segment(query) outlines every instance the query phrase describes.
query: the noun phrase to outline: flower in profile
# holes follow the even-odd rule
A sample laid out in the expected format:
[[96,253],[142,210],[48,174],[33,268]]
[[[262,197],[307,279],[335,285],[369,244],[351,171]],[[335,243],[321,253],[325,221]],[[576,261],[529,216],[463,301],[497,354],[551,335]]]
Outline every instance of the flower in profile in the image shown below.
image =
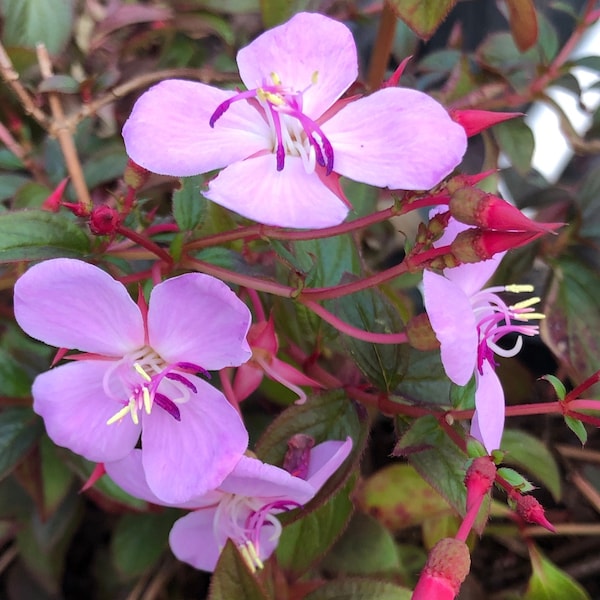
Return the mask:
[[265,374],[271,379],[280,383],[299,396],[297,403],[305,403],[306,395],[300,386],[307,386],[321,389],[321,384],[306,375],[293,366],[277,358],[279,344],[275,330],[273,318],[271,317],[267,320],[259,321],[251,326],[247,338],[252,350],[252,358],[237,369],[233,383],[233,389],[236,399],[240,402],[244,400],[258,388]]
[[[509,306],[498,294],[503,292],[516,293],[532,292],[534,287],[527,285],[515,285],[483,287],[496,270],[504,254],[500,253],[488,260],[444,269],[443,275],[425,270],[423,277],[425,307],[433,329],[440,344],[442,362],[447,375],[457,385],[465,386],[475,373],[477,383],[475,397],[476,409],[471,428],[472,435],[481,441],[489,452],[499,447],[504,425],[504,395],[501,384],[495,372],[494,355],[509,357],[516,355],[522,347],[522,335],[532,336],[539,333],[539,327],[529,321],[544,318],[531,307],[539,302],[539,298],[531,298]],[[467,227],[451,218],[446,231],[437,243],[444,245]],[[499,340],[509,334],[518,334],[513,348],[505,349],[498,345]]]
[[165,80],[140,96],[122,132],[128,155],[141,167],[160,174],[182,177],[223,169],[202,194],[211,200],[242,215],[262,223],[296,228],[320,228],[340,224],[346,217],[349,207],[339,184],[339,174],[374,186],[414,190],[429,189],[436,185],[458,165],[467,146],[464,128],[453,121],[441,105],[425,94],[411,89],[386,88],[359,99],[339,100],[358,76],[357,50],[350,30],[344,24],[317,13],[299,13],[287,22],[264,33],[237,54],[237,63],[245,91],[228,91],[191,81]]
[[62,258],[42,262],[30,268],[16,283],[14,305],[17,322],[32,337],[59,348],[77,349],[85,353],[68,356],[73,361],[38,375],[33,385],[34,410],[43,418],[49,435],[53,441],[95,462],[109,462],[123,458],[133,450],[141,437],[141,463],[149,486],[158,497],[171,502],[181,502],[219,486],[247,448],[247,432],[237,412],[219,391],[196,374],[206,375],[207,371],[241,364],[251,356],[246,336],[250,323],[250,311],[227,286],[213,277],[195,273],[178,276],[160,283],[152,290],[148,307],[142,300],[137,306],[123,285],[101,269],[78,260]]
[[[326,441],[309,449],[308,467],[305,478],[295,476],[283,469],[244,455],[230,474],[216,490],[198,498],[191,499],[184,507],[196,509],[174,523],[169,539],[171,548],[177,558],[199,569],[210,571],[214,570],[220,554],[228,539],[235,543],[251,570],[260,569],[277,546],[283,528],[275,515],[303,506],[313,498],[329,478],[346,459],[352,448],[351,437],[343,441]],[[135,451],[117,463],[106,463],[106,470],[109,476],[128,493],[153,503],[165,504],[154,496],[144,479],[139,464],[141,459],[139,451]]]

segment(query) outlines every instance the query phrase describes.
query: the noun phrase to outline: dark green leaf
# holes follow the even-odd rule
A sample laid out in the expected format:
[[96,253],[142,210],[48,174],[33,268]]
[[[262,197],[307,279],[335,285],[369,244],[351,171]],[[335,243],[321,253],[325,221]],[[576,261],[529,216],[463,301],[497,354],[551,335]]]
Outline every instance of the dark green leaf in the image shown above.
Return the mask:
[[438,50],[428,53],[418,64],[420,71],[437,73],[438,72],[446,73],[452,70],[458,63],[462,55],[461,51],[454,49],[445,49],[443,50]]
[[68,468],[56,446],[50,440],[47,436],[43,436],[40,441],[41,465],[43,484],[44,509],[45,515],[50,515],[54,513],[65,499],[71,488],[74,477],[72,471]]
[[[404,324],[396,307],[378,290],[371,288],[366,290],[325,303],[326,308],[343,321],[361,330],[374,333],[398,333],[404,329]],[[394,390],[403,377],[409,351],[407,344],[378,344],[364,341],[342,333],[339,339],[364,375],[369,380],[382,391],[390,392]]]
[[494,135],[501,149],[509,158],[513,167],[523,175],[530,170],[535,143],[532,131],[523,119],[511,119],[511,120],[500,123],[493,128]]
[[168,535],[173,524],[180,515],[178,511],[173,509],[166,509],[159,513],[127,514],[122,517],[117,524],[112,540],[111,551],[113,563],[125,576],[136,576],[141,574],[155,563],[168,545]]
[[561,497],[561,478],[559,468],[554,457],[544,444],[533,436],[520,430],[505,429],[502,438],[501,449],[507,452],[503,461],[526,470],[550,491],[554,499],[558,502]]
[[17,190],[11,204],[11,209],[40,209],[45,200],[49,197],[52,192],[52,190],[46,186],[35,182],[27,182]]
[[3,201],[13,197],[18,189],[25,184],[30,181],[30,178],[23,175],[13,174],[0,174],[0,201]]
[[66,215],[34,210],[23,211],[0,214],[0,262],[10,262],[24,260],[38,260],[57,257],[80,257],[88,252],[90,248],[89,237]]
[[527,590],[523,597],[523,600],[554,600],[558,599],[579,600],[590,600],[590,597],[581,585],[551,562],[545,557],[533,543],[528,544],[533,571],[533,573],[529,581]]
[[391,583],[366,579],[349,579],[338,580],[327,583],[316,590],[307,595],[304,600],[409,600],[412,596],[412,591],[406,588],[401,587]]
[[18,363],[12,355],[3,348],[0,348],[0,395],[11,397],[26,397],[30,395],[31,387],[31,380],[27,372],[22,365]]
[[426,40],[430,38],[444,20],[457,1],[455,0],[390,0],[390,4],[397,16],[401,19],[420,37]]
[[24,407],[15,407],[3,410],[0,414],[0,479],[6,477],[31,448],[41,435],[43,431],[42,420],[34,414],[31,409]]
[[48,92],[71,93],[78,93],[80,88],[79,83],[73,77],[66,75],[55,75],[43,80],[38,87],[38,92]]
[[600,71],[600,56],[593,55],[589,56],[582,57],[577,59],[572,62],[573,66],[578,66],[586,68],[595,71]]
[[367,575],[397,571],[400,566],[394,538],[386,528],[377,520],[361,512],[355,512],[347,528],[331,550],[320,563],[320,568],[337,575]]
[[235,599],[254,600],[270,600],[268,596],[251,571],[233,542],[229,539],[222,551],[212,578],[208,600],[231,600]]
[[72,0],[3,0],[0,6],[4,18],[3,35],[3,43],[8,46],[22,46],[34,48],[39,43],[44,43],[50,53],[55,54],[59,53],[67,43],[71,35],[74,13]]
[[306,10],[312,0],[260,0],[261,13],[263,22],[265,28],[271,28],[289,19],[294,14]]
[[[348,522],[353,510],[353,506],[350,495],[355,482],[351,478],[340,491],[315,510],[284,527],[276,552],[279,565],[286,570],[288,577],[295,579],[309,569],[311,565],[329,549],[340,535]],[[303,509],[296,511],[302,513]]]
[[203,177],[201,176],[182,178],[181,188],[175,191],[173,195],[173,215],[181,231],[191,231],[197,227],[201,222],[206,209],[207,200],[200,194],[200,188],[203,184]]
[[121,144],[104,148],[95,153],[84,162],[83,169],[85,180],[89,189],[92,189],[101,184],[110,182],[122,176],[127,162],[128,158]]

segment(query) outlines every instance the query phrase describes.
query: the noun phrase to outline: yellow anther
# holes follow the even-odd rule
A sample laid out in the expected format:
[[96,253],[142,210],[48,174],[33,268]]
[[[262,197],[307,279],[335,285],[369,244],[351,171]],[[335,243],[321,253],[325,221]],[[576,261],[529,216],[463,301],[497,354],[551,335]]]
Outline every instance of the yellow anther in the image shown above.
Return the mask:
[[273,72],[270,75],[272,81],[274,85],[279,86],[277,85],[281,85],[281,80],[277,73]]
[[534,287],[529,284],[511,284],[504,287],[505,291],[513,293],[530,293],[534,291]]
[[527,308],[536,304],[540,302],[542,298],[536,297],[532,297],[527,299],[526,299],[515,304],[510,308],[515,309],[522,309]]
[[146,372],[140,365],[139,363],[134,363],[133,366],[137,373],[141,375],[147,382],[151,382],[151,378]]
[[[123,408],[119,411],[107,421],[106,425],[110,425],[122,419],[127,413],[131,411],[131,407],[129,403],[128,405]],[[134,421],[135,423],[135,418]]]
[[245,544],[238,545],[238,548],[244,561],[250,569],[252,573],[255,573],[257,569]]
[[542,313],[537,313],[534,312],[530,313],[522,313],[516,316],[516,319],[521,321],[540,320],[545,319],[545,315]]
[[253,543],[251,541],[247,541],[246,544],[247,551],[253,561],[255,568],[262,569],[264,568],[264,564],[260,558]]
[[147,414],[151,413],[152,404],[152,400],[150,394],[150,393],[147,387],[143,387],[142,392],[143,401],[145,409]]
[[318,80],[318,71],[314,71],[311,78],[311,81],[313,85],[316,85]]

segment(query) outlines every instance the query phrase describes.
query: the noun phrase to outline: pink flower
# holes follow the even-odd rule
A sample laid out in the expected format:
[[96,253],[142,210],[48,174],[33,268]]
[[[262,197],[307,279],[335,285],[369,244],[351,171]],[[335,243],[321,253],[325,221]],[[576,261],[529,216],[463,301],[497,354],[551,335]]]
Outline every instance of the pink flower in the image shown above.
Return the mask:
[[[506,357],[517,355],[522,346],[522,335],[534,336],[539,332],[539,326],[529,324],[529,320],[544,318],[530,307],[540,299],[532,298],[514,305],[507,305],[497,293],[504,292],[531,292],[533,287],[520,285],[497,286],[481,289],[493,274],[503,257],[501,253],[488,260],[445,269],[442,275],[426,270],[423,276],[425,306],[432,326],[440,345],[442,362],[447,375],[456,385],[465,386],[475,373],[477,381],[475,399],[476,409],[471,428],[471,434],[482,442],[489,452],[500,446],[504,423],[504,396],[501,384],[495,372],[494,354]],[[441,246],[447,244],[461,231],[468,228],[452,219],[444,235],[437,243]],[[500,339],[510,333],[520,334],[515,344],[511,349],[503,349],[497,344]]]
[[299,13],[287,22],[261,35],[236,55],[241,79],[248,91],[226,91],[196,82],[173,80],[162,81],[140,97],[122,131],[128,155],[138,164],[155,173],[183,177],[224,168],[203,193],[210,200],[258,222],[286,227],[319,228],[340,224],[348,214],[348,205],[338,184],[339,174],[371,185],[396,189],[428,189],[436,185],[458,165],[466,148],[466,131],[452,120],[444,108],[429,96],[411,89],[387,88],[356,100],[338,101],[358,75],[356,47],[350,30],[341,23],[317,13]]
[[[352,440],[348,438],[344,441],[330,441],[319,444],[311,449],[306,479],[294,476],[282,469],[253,458],[243,456],[232,472],[216,490],[186,503],[184,507],[197,509],[176,521],[170,533],[170,545],[177,558],[199,569],[213,571],[223,548],[228,539],[234,541],[252,570],[263,567],[263,562],[274,552],[283,528],[275,514],[301,507],[312,499],[324,484],[348,456],[352,448]],[[120,462],[105,465],[108,475],[128,493],[153,503],[165,504],[153,495],[139,468],[140,455],[136,450]]]
[[76,349],[86,353],[69,357],[76,360],[38,375],[33,385],[34,410],[43,417],[49,436],[57,443],[95,462],[111,462],[127,456],[137,444],[141,434],[143,471],[150,487],[157,496],[168,502],[181,502],[219,486],[248,446],[247,432],[237,412],[219,391],[194,374],[241,364],[249,358],[250,352],[245,338],[250,324],[250,312],[225,284],[207,275],[187,274],[164,281],[152,289],[148,310],[144,302],[136,305],[124,286],[99,268],[78,260],[54,259],[33,266],[16,282],[14,306],[17,322],[31,336],[53,346]]
[[300,386],[305,386],[321,388],[321,384],[306,375],[291,365],[277,358],[279,345],[272,317],[267,321],[262,321],[252,325],[248,334],[248,341],[252,350],[252,358],[237,369],[233,383],[233,391],[238,401],[243,401],[258,388],[265,374],[271,379],[280,383],[299,396],[297,403],[305,403],[306,395]]

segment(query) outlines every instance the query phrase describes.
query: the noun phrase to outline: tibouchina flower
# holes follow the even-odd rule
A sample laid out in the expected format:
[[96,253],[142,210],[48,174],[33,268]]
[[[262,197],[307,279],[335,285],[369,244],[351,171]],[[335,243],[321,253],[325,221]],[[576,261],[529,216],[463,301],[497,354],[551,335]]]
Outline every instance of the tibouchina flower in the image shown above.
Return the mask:
[[43,417],[49,436],[57,443],[97,463],[120,460],[134,449],[141,435],[142,465],[149,486],[158,497],[168,502],[181,502],[217,487],[235,465],[247,447],[247,432],[237,412],[218,390],[196,375],[210,370],[239,365],[251,357],[246,337],[251,317],[248,309],[224,283],[204,274],[186,274],[162,282],[152,289],[148,310],[143,303],[138,307],[122,284],[95,266],[74,259],[53,259],[34,265],[16,282],[14,306],[17,323],[31,336],[53,346],[79,350],[86,353],[69,357],[75,360],[38,375],[33,385],[34,410]]
[[[517,355],[522,346],[522,335],[534,336],[539,332],[539,327],[528,322],[543,317],[532,308],[540,298],[530,298],[514,305],[507,305],[497,293],[504,292],[520,293],[533,291],[532,286],[520,285],[497,286],[482,289],[486,282],[490,279],[503,257],[503,252],[488,260],[445,269],[442,275],[426,270],[423,276],[425,306],[433,329],[440,343],[441,357],[447,376],[458,385],[465,386],[475,373],[477,384],[475,396],[476,409],[471,428],[471,434],[483,443],[489,452],[499,447],[503,431],[505,407],[502,386],[495,372],[494,354],[506,357]],[[445,245],[467,227],[451,219],[446,232],[437,244]],[[497,342],[510,332],[518,334],[516,344],[510,349],[501,348]]]
[[[273,552],[277,546],[282,528],[276,514],[303,506],[312,499],[324,484],[346,459],[352,448],[352,440],[348,437],[345,441],[330,441],[319,444],[311,449],[306,479],[294,476],[285,470],[244,455],[232,472],[216,490],[186,503],[185,508],[195,508],[192,512],[176,521],[171,531],[169,540],[171,548],[177,558],[199,569],[214,571],[220,553],[229,538],[237,545],[252,571],[262,567],[264,562]],[[151,492],[138,465],[140,458],[137,451],[120,462],[105,465],[108,475],[127,492],[150,502],[162,504]]]
[[429,96],[411,89],[387,88],[356,100],[337,102],[358,75],[356,47],[350,30],[341,23],[318,13],[299,13],[286,23],[262,34],[236,55],[241,79],[248,90],[240,92],[222,90],[196,82],[172,80],[162,81],[140,97],[122,131],[128,155],[139,165],[158,174],[184,177],[224,168],[209,184],[205,197],[259,223],[300,228],[320,228],[342,223],[348,212],[348,205],[338,184],[338,174],[379,187],[416,190],[433,188],[460,163],[466,147],[466,131],[451,119],[445,109]]

